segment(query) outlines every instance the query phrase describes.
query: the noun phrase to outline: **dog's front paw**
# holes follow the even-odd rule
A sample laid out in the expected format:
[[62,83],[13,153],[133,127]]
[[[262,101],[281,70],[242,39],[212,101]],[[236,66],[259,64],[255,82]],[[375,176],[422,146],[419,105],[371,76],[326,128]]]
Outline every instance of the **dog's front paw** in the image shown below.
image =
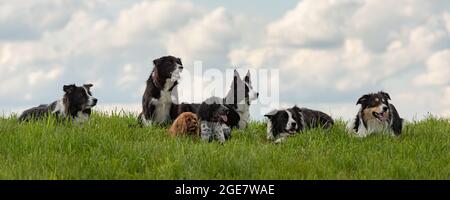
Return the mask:
[[286,140],[286,137],[282,137],[277,139],[273,142],[276,144],[280,144]]

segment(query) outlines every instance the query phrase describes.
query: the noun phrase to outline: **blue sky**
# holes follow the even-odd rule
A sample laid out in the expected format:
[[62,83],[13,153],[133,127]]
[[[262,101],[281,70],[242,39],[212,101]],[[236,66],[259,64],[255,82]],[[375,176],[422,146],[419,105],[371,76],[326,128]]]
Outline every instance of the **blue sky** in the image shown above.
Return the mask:
[[[109,110],[115,108],[138,112],[145,81],[152,67],[151,60],[169,54],[181,57],[187,70],[183,76],[194,76],[191,71],[194,61],[202,61],[205,70],[214,69],[224,72],[237,66],[243,73],[247,70],[274,69],[279,70],[280,108],[296,104],[322,110],[331,113],[333,117],[351,118],[358,108],[354,103],[362,94],[382,90],[388,91],[403,117],[410,119],[422,118],[429,113],[440,116],[450,116],[450,2],[443,0],[428,1],[416,0],[354,0],[252,1],[164,0],[148,1],[90,0],[70,1],[66,0],[16,1],[0,1],[0,113],[18,112],[27,107],[51,102],[62,96],[62,84],[94,82],[94,94],[101,100],[98,109]],[[197,91],[180,85],[183,100],[191,96],[198,96]],[[255,119],[261,119],[261,105],[257,101],[251,109]],[[258,80],[254,81],[258,88]]]

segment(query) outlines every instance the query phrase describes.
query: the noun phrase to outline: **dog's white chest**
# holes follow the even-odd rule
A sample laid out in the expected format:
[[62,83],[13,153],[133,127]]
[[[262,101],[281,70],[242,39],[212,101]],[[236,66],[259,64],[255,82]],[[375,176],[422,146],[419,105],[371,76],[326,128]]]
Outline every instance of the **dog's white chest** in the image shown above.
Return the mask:
[[172,101],[171,92],[169,90],[173,85],[174,84],[169,82],[165,84],[164,90],[161,91],[159,99],[154,99],[152,104],[155,106],[155,110],[154,114],[153,121],[157,123],[163,123],[170,120],[170,110],[172,105]]
[[237,111],[240,117],[240,119],[238,123],[239,129],[243,129],[246,128],[247,125],[250,118],[249,107],[248,105],[240,106],[238,104],[238,109]]
[[375,119],[371,120],[368,120],[367,122],[367,126],[364,126],[363,122],[361,122],[358,128],[358,130],[357,135],[361,137],[365,137],[373,133],[380,133],[389,132],[389,124],[386,122],[381,122]]
[[76,121],[74,122],[80,123],[84,122],[88,120],[89,116],[88,114],[84,113],[81,111],[80,110],[77,114],[77,115],[74,120]]

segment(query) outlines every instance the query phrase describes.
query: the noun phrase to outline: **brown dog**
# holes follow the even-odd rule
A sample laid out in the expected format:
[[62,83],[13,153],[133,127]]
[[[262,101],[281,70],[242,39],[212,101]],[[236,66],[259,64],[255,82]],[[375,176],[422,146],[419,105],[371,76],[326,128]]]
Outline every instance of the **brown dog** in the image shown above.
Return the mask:
[[183,135],[193,135],[198,136],[199,134],[199,120],[196,114],[195,114],[191,112],[185,112],[181,114],[180,114],[173,123],[169,131],[172,136]]

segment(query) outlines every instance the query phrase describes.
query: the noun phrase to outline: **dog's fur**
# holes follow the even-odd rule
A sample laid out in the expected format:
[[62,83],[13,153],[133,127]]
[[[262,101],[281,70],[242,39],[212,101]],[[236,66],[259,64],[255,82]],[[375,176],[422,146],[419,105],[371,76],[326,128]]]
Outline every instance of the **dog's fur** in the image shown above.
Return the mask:
[[95,106],[98,100],[92,96],[90,89],[93,85],[91,84],[86,84],[80,87],[73,84],[71,85],[64,85],[63,90],[65,93],[62,99],[53,102],[49,104],[43,104],[26,110],[20,115],[19,120],[22,121],[29,121],[35,119],[41,119],[46,117],[50,114],[54,115],[58,118],[69,118],[74,120],[80,122],[84,121],[88,119],[91,113],[91,108]]
[[[177,104],[172,107],[172,116],[176,116],[185,112],[188,112],[199,113],[199,111],[201,104],[194,104],[196,103],[191,104],[185,103],[180,103],[182,104]],[[227,114],[227,121],[225,124],[231,128],[238,128],[240,117],[236,110],[231,106],[226,104],[223,104],[225,107],[226,105],[229,110]]]
[[211,141],[216,140],[222,143],[231,138],[231,129],[226,124],[227,120],[227,115],[230,109],[223,104],[223,99],[218,97],[212,97],[205,100],[201,105],[199,109],[199,115],[201,123],[201,129],[200,131],[201,139],[205,141]]
[[381,91],[377,93],[366,94],[359,98],[356,104],[360,104],[361,106],[356,116],[353,120],[349,122],[347,126],[347,130],[351,133],[353,133],[360,137],[365,137],[373,133],[383,133],[383,132],[392,134],[398,137],[401,133],[403,125],[403,119],[399,115],[396,109],[393,104],[389,103],[391,99],[390,95],[385,92]]
[[296,106],[286,109],[276,110],[269,112],[264,116],[268,118],[267,129],[267,140],[275,140],[277,143],[282,141],[288,136],[304,130],[313,128],[317,127],[330,128],[334,123],[333,119],[328,115],[320,111],[313,110],[305,108],[300,108]]
[[224,99],[225,104],[229,107],[236,111],[239,116],[238,127],[240,129],[246,128],[248,123],[250,119],[250,112],[249,110],[251,102],[252,101],[257,99],[260,94],[253,89],[250,75],[250,71],[248,71],[243,81],[240,77],[239,73],[235,69],[234,74],[233,81],[227,94]]
[[[222,104],[226,106],[229,110],[227,116],[228,120],[225,124],[231,128],[237,128],[242,129],[246,127],[248,123],[250,116],[249,108],[251,101],[255,100],[259,97],[259,93],[253,90],[250,77],[250,72],[248,71],[246,77],[245,75],[244,80],[241,79],[239,74],[235,69],[234,73],[233,80],[231,84],[230,89],[226,96],[222,100]],[[199,111],[201,104],[191,103],[182,103],[174,106],[172,112],[175,116],[180,114],[184,112],[188,112],[199,113]]]
[[154,124],[162,124],[167,123],[177,117],[171,116],[171,110],[173,105],[172,94],[176,93],[178,81],[183,68],[181,60],[173,56],[164,56],[153,61],[154,67],[147,81],[145,91],[142,100],[142,111],[139,116],[139,120],[145,127]]
[[172,136],[183,135],[190,135],[199,136],[199,120],[196,114],[195,114],[191,112],[185,112],[176,118],[176,119],[173,123],[169,130],[169,131]]

